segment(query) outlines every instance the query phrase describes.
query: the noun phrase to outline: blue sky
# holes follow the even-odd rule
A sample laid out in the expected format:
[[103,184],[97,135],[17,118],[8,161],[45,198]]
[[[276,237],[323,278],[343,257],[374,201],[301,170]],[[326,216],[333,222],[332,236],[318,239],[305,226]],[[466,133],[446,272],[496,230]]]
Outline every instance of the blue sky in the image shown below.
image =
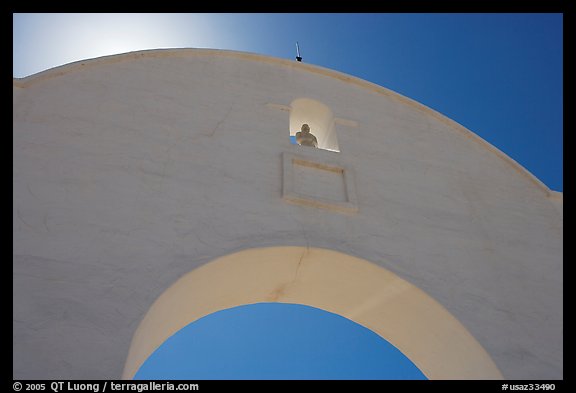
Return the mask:
[[[523,166],[554,191],[563,191],[563,14],[494,14],[13,14],[13,77],[22,77],[77,60],[143,49],[192,47],[238,50],[291,59],[296,55],[295,42],[299,42],[304,62],[332,69],[358,77],[388,88],[415,100],[455,120],[504,152]],[[361,379],[373,364],[375,355],[401,362],[401,357],[388,347],[380,353],[369,352],[386,348],[387,342],[365,333],[361,327],[318,310],[299,306],[290,309],[267,306],[263,309],[246,307],[205,318],[174,336],[166,345],[177,343],[171,353],[168,346],[155,356],[172,355],[173,368],[201,360],[198,366],[217,360],[216,346],[221,340],[209,340],[204,334],[219,331],[221,339],[230,333],[226,328],[243,325],[247,327],[236,331],[235,343],[250,342],[263,344],[271,337],[250,335],[265,325],[272,329],[278,345],[286,336],[305,347],[319,344],[322,337],[311,333],[330,332],[332,340],[323,340],[324,347],[314,346],[317,357],[291,351],[296,345],[279,349],[293,364],[329,364],[325,355],[331,354],[344,337],[357,337],[358,346],[346,348],[356,361],[351,364],[341,359],[336,365],[348,364],[350,373],[338,375]],[[194,337],[204,337],[194,359],[186,359],[176,350]],[[249,378],[249,370],[263,377],[276,375],[264,366],[275,364],[270,361],[248,367],[242,375]],[[292,367],[294,378],[300,378],[299,368]],[[248,362],[260,358],[247,356],[240,364]],[[266,321],[251,319],[262,316],[268,316]]]
[[394,90],[442,113],[463,125],[513,158],[554,191],[563,191],[563,70],[563,14],[474,14],[393,14],[13,14],[13,77],[21,77],[73,61],[134,50],[179,47],[217,48],[252,52],[294,60],[296,40],[300,45],[303,61],[349,74]]
[[326,380],[349,379],[427,379],[421,371],[395,347],[370,330],[338,315],[308,306],[276,303],[260,303],[222,310],[195,321],[172,336],[154,353],[147,360],[137,373],[135,379],[258,379],[317,379]]

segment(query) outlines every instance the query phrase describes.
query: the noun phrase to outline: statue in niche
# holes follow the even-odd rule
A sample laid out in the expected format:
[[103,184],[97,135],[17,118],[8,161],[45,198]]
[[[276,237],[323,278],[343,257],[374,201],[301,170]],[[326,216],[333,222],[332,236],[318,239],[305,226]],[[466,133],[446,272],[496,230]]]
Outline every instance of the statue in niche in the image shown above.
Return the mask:
[[308,124],[303,124],[300,131],[296,133],[296,141],[299,145],[304,146],[318,147],[318,145],[317,138],[311,133],[310,132],[310,128]]

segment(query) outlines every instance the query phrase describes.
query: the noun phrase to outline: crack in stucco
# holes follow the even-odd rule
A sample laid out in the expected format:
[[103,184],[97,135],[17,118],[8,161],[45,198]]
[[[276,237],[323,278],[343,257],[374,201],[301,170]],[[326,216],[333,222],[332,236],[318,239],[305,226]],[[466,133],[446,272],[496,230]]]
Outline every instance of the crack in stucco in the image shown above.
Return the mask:
[[206,137],[213,137],[222,124],[224,123],[232,111],[233,109],[233,105],[231,105],[228,109],[227,111],[222,117],[210,131],[206,133],[201,132],[198,134],[182,138],[182,141],[186,139],[193,141],[197,139],[197,138]]
[[[34,230],[40,230],[37,226],[30,224],[22,217],[22,214],[19,208],[16,208],[16,216],[19,220],[21,222],[26,226]],[[47,222],[47,217],[46,213],[43,217],[42,222],[44,228],[46,232],[50,232]]]
[[291,280],[280,285],[275,289],[268,294],[267,300],[272,302],[276,302],[282,297],[286,294],[287,290],[296,283],[299,277],[301,269],[303,265],[305,256],[309,253],[309,245],[303,251],[297,263],[294,275]]
[[208,134],[204,134],[204,136],[208,136],[211,137],[215,135],[215,133],[221,125],[228,117],[231,112],[232,112],[233,106],[234,105],[231,105],[228,110],[222,118],[217,122],[215,126]]
[[309,251],[309,247],[307,246],[305,250],[304,248],[302,255],[301,255],[296,268],[294,276],[292,280],[288,285],[292,285],[297,281],[303,262],[304,258]]

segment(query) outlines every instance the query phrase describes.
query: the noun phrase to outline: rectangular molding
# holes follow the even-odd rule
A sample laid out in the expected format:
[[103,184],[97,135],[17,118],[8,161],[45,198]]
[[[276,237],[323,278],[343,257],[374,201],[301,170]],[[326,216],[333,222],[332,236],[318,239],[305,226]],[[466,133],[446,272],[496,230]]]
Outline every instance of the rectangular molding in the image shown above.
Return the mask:
[[326,160],[322,157],[307,157],[283,151],[282,156],[283,165],[282,198],[292,204],[308,206],[329,210],[341,213],[356,213],[358,209],[357,196],[352,171],[347,167],[336,162]]

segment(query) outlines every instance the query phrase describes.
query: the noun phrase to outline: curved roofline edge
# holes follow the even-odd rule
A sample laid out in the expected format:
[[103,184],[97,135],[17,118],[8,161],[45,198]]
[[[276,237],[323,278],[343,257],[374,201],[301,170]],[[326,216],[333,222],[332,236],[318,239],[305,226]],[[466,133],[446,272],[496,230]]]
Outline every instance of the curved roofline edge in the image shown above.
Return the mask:
[[433,117],[460,132],[494,153],[500,158],[509,163],[514,169],[528,177],[531,182],[544,191],[548,198],[559,199],[558,195],[563,193],[552,190],[528,170],[502,151],[462,125],[437,111],[418,102],[389,89],[363,79],[337,71],[319,66],[295,61],[248,52],[218,49],[194,48],[162,48],[160,49],[148,49],[104,56],[77,61],[52,68],[21,78],[13,78],[13,87],[25,88],[35,83],[48,79],[61,76],[88,67],[104,64],[108,64],[137,59],[144,57],[176,57],[205,55],[235,57],[243,59],[292,67],[344,81],[394,99],[406,105],[411,106]]

